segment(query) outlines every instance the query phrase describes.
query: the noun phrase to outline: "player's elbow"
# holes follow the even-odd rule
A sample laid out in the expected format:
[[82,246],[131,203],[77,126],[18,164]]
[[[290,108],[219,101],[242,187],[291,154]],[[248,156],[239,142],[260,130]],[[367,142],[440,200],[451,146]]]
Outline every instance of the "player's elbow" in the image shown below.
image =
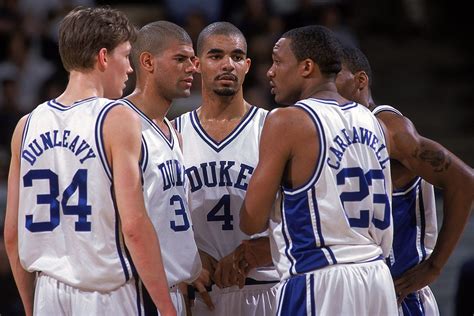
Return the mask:
[[126,219],[122,221],[122,232],[126,241],[131,242],[139,241],[140,240],[144,237],[142,233],[146,230],[145,227],[147,226],[149,219],[144,216],[138,216],[140,217],[130,218]]
[[8,256],[9,257],[10,257],[15,253],[17,253],[18,245],[18,239],[17,230],[12,228],[7,225],[6,224],[4,231],[4,239],[5,249]]

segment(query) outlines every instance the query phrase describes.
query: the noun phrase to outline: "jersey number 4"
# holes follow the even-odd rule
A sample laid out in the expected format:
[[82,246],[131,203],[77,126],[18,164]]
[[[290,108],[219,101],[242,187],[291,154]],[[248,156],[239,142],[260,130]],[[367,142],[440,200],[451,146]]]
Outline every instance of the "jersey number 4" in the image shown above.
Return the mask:
[[[222,197],[214,207],[207,215],[207,221],[216,221],[223,222],[222,226],[222,230],[233,230],[233,215],[231,214],[230,201],[230,195],[227,194]],[[223,210],[222,214],[218,214],[221,210],[222,208]]]
[[[70,184],[63,192],[61,202],[58,201],[59,191],[59,186],[58,175],[49,169],[40,169],[36,170],[31,170],[23,176],[23,187],[33,187],[33,180],[48,180],[50,190],[49,194],[37,194],[37,204],[45,205],[49,205],[50,217],[50,221],[36,222],[33,221],[33,215],[26,215],[26,228],[32,232],[38,232],[53,231],[60,223],[60,206],[65,215],[75,215],[79,217],[75,224],[75,231],[91,231],[91,222],[87,222],[87,216],[91,214],[91,206],[87,204],[87,169],[79,169],[75,174]],[[71,197],[78,190],[77,205],[69,205],[68,202]]]

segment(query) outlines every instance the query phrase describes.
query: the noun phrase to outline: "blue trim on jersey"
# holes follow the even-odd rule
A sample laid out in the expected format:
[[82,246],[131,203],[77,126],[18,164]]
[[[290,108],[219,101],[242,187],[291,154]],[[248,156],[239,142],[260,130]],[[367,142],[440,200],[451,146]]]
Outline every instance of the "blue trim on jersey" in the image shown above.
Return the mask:
[[30,122],[32,115],[33,112],[31,112],[28,116],[26,120],[24,128],[22,133],[22,137],[20,149],[19,156],[19,161],[21,161],[21,156],[23,151],[24,145],[28,130]]
[[420,246],[422,254],[421,262],[422,261],[424,261],[427,257],[425,245],[426,227],[426,221],[425,214],[424,209],[425,211],[424,205],[424,201],[422,192],[421,181],[420,183],[418,195],[419,200],[420,220]]
[[54,99],[47,102],[48,106],[49,106],[57,110],[64,111],[66,111],[76,107],[77,106],[98,98],[97,96],[92,96],[94,97],[89,97],[81,100],[75,101],[72,105],[68,106],[62,104]]
[[181,116],[180,116],[174,119],[174,121],[176,130],[180,133],[182,133],[182,127]]
[[[284,294],[283,298],[280,303],[279,309],[279,315],[298,316],[307,316],[309,311],[307,309],[307,281],[306,279],[307,275],[298,275],[293,277],[288,280],[285,287],[282,291]],[[315,315],[315,313],[311,313],[311,315]]]
[[111,168],[108,163],[106,156],[103,140],[103,124],[108,111],[119,104],[114,101],[107,103],[104,107],[100,112],[97,119],[95,127],[95,134],[96,146],[98,150],[100,160],[109,179],[112,183],[112,175]]
[[285,252],[286,256],[290,262],[290,266],[289,271],[291,274],[295,263],[294,259],[291,254],[289,248],[290,250],[290,242],[289,237],[286,230],[287,228],[285,215],[283,203],[285,196],[282,192],[283,196],[280,205],[282,224],[282,234],[284,238],[285,244]]
[[382,112],[391,112],[401,116],[403,116],[403,114],[398,110],[391,106],[387,105],[380,105],[376,107],[372,110],[372,112],[375,116],[376,115]]
[[216,142],[213,138],[209,136],[200,123],[198,115],[196,110],[189,113],[191,123],[197,133],[202,139],[205,142],[211,147],[214,151],[219,152],[232,142],[248,124],[256,114],[258,110],[258,108],[252,105],[248,111],[243,118],[230,134],[225,137],[222,141]]
[[334,264],[338,263],[334,254],[331,248],[326,246],[324,241],[321,224],[320,214],[318,205],[318,201],[316,195],[316,189],[313,187],[311,191],[311,196],[313,203],[315,211],[316,222],[318,231],[319,237],[321,241],[321,247],[325,248],[329,254],[332,260],[332,264]]
[[421,184],[423,180],[419,177],[416,177],[403,188],[396,190],[392,195],[392,206],[394,229],[394,233],[392,249],[394,261],[387,260],[392,276],[397,277],[409,269],[426,259],[427,255],[425,247],[425,237],[426,223],[423,196],[423,192]]
[[340,105],[340,108],[343,110],[348,110],[356,107],[360,105],[359,104],[354,102],[351,103],[343,105]]
[[315,299],[314,284],[314,276],[312,273],[310,276],[310,289],[311,311],[311,315],[316,315],[315,304]]
[[418,290],[417,292],[413,292],[407,295],[401,304],[402,310],[402,315],[405,316],[424,316],[425,314],[425,310],[420,297]]
[[128,281],[130,278],[130,272],[128,268],[127,264],[125,261],[124,252],[124,246],[123,241],[121,240],[121,236],[123,240],[123,236],[120,227],[120,217],[119,215],[115,197],[114,198],[114,193],[113,186],[111,186],[110,189],[110,194],[111,194],[114,207],[115,219],[115,238],[116,246],[119,257],[121,263],[125,278],[125,281]]
[[285,294],[285,289],[288,282],[288,280],[285,280],[284,283],[280,284],[280,294],[278,298],[278,303],[277,308],[276,315],[280,316],[281,314],[281,310],[283,298]]
[[142,173],[145,173],[148,162],[149,155],[148,146],[145,138],[142,134],[141,149],[142,154],[140,158],[140,162],[139,162],[141,167]]
[[[342,104],[340,104],[334,99],[330,99],[312,98],[308,98],[308,99],[317,101],[317,102],[330,105],[335,105],[339,107],[344,107],[353,105],[357,106],[357,103],[355,102],[350,101],[350,102]],[[304,100],[301,100],[296,103],[299,103]]]
[[[311,191],[311,201],[308,200],[308,194],[301,194],[297,196],[285,196],[284,201],[284,213],[282,216],[282,229],[288,231],[289,237],[286,252],[291,264],[289,271],[291,275],[294,275],[313,271],[337,262],[331,249],[325,246],[325,244],[321,228],[321,221],[318,209],[318,206],[314,187]],[[312,203],[313,209],[311,207]]]
[[135,281],[135,287],[137,298],[136,297],[137,310],[137,314],[138,316],[142,316],[142,308],[141,308],[143,301],[142,303],[141,294],[141,284],[140,286],[141,280],[138,278],[136,278]]
[[284,186],[283,187],[285,194],[290,195],[294,195],[302,192],[307,190],[317,182],[323,169],[324,162],[326,159],[326,138],[322,123],[319,117],[316,113],[311,107],[306,104],[302,102],[297,102],[294,106],[302,109],[307,112],[310,117],[315,125],[318,132],[319,143],[320,143],[318,154],[318,160],[314,171],[310,179],[304,184],[296,188],[288,188]]
[[120,99],[133,110],[153,128],[165,141],[171,149],[173,149],[174,143],[174,139],[172,133],[172,127],[168,123],[166,119],[164,121],[170,133],[170,138],[167,137],[155,122],[154,122],[143,112],[129,100],[127,99]]

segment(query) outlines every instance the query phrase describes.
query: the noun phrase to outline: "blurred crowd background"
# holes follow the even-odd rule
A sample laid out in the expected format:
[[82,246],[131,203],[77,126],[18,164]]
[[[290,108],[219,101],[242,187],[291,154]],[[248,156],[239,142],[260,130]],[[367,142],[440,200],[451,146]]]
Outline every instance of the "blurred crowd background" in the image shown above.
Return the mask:
[[[441,143],[470,165],[474,165],[474,65],[474,46],[469,42],[473,33],[470,11],[457,2],[414,0],[246,0],[242,1],[202,0],[95,1],[91,0],[0,0],[0,227],[2,236],[11,135],[18,119],[42,102],[57,97],[67,85],[67,74],[62,67],[57,48],[58,23],[67,12],[78,5],[90,6],[109,5],[125,12],[138,28],[154,20],[166,19],[183,26],[195,42],[200,31],[209,23],[223,20],[232,22],[243,31],[248,43],[248,54],[252,61],[252,66],[244,85],[244,96],[250,103],[269,109],[277,106],[271,96],[266,73],[271,64],[272,46],[282,33],[291,28],[312,24],[322,24],[333,30],[343,43],[358,46],[368,56],[374,75],[372,90],[376,103],[394,105],[413,121],[421,134]],[[472,215],[462,240],[439,279],[432,286],[439,303],[441,315],[455,315],[457,283],[461,266],[467,259],[474,257],[474,221]],[[23,313],[5,254],[3,240],[0,244],[0,315],[15,315]],[[200,79],[196,76],[191,97],[177,100],[168,114],[170,118],[200,106]],[[130,93],[135,81],[132,74],[124,94]],[[437,202],[442,209],[441,194]]]

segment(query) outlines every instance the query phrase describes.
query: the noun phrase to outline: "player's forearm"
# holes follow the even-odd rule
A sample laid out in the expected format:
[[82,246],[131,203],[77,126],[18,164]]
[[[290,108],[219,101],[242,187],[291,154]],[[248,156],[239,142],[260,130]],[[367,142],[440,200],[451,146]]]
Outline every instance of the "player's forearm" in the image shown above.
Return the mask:
[[35,274],[27,271],[23,269],[20,262],[18,254],[18,248],[7,244],[7,253],[14,278],[16,284],[27,316],[32,315],[33,311],[34,292],[35,280]]
[[135,223],[128,223],[124,228],[124,235],[126,244],[129,250],[136,268],[151,297],[161,314],[168,314],[169,311],[174,309],[170,296],[166,275],[164,270],[159,242],[155,231],[152,224],[148,218],[143,217],[142,219],[133,221]]
[[436,245],[430,258],[431,262],[436,269],[442,270],[456,246],[461,237],[471,211],[472,205],[472,195],[463,190],[455,189],[445,189],[443,195],[444,213],[442,227],[439,233]]
[[240,211],[240,229],[248,235],[251,235],[263,232],[268,226],[268,215],[261,213],[255,212],[254,208],[245,200]]

